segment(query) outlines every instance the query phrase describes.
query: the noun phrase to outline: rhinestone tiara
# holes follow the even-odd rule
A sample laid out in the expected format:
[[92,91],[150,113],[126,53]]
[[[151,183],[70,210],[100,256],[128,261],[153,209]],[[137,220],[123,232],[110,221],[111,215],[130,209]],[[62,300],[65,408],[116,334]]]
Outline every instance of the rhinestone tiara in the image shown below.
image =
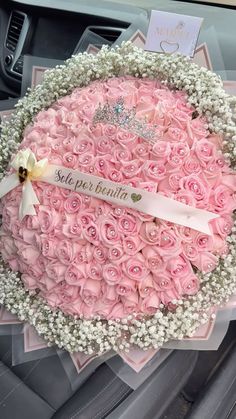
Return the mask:
[[156,124],[151,127],[147,124],[145,120],[138,120],[136,117],[136,111],[135,107],[129,109],[125,108],[124,104],[124,100],[121,96],[115,103],[111,104],[107,102],[103,105],[99,104],[99,105],[94,114],[93,121],[94,125],[100,122],[117,126],[126,129],[144,139],[153,145],[155,143],[156,131],[155,133]]

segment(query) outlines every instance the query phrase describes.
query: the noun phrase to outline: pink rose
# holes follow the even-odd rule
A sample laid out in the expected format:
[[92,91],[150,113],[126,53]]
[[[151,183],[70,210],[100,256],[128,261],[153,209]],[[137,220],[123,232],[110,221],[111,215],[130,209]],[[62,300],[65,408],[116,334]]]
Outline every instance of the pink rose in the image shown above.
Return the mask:
[[200,251],[209,251],[212,249],[213,245],[213,241],[212,237],[203,233],[197,233],[194,238],[193,244],[199,252]]
[[57,240],[54,238],[47,235],[42,234],[40,237],[41,241],[41,251],[43,256],[47,258],[54,258],[55,256],[55,252],[57,248]]
[[110,285],[103,281],[102,286],[102,291],[103,295],[102,300],[106,305],[113,306],[118,300],[118,295],[116,291],[116,286],[114,286]]
[[85,153],[78,156],[78,158],[79,168],[83,168],[83,170],[87,172],[89,167],[94,165],[95,159],[93,154],[89,153]]
[[197,141],[194,146],[194,149],[196,154],[202,165],[208,162],[214,158],[216,154],[216,148],[214,144],[205,139],[204,139]]
[[154,291],[147,297],[142,300],[141,307],[141,311],[146,314],[151,315],[151,316],[155,314],[159,307],[160,303],[160,299],[157,292]]
[[91,198],[90,196],[83,194],[81,194],[82,205],[84,209],[88,209],[90,206],[91,201],[95,198]]
[[56,254],[58,258],[63,264],[68,265],[72,262],[76,255],[77,251],[80,247],[75,242],[67,240],[62,240],[57,243],[56,252]]
[[218,234],[223,238],[227,237],[231,232],[233,225],[233,223],[232,216],[228,215],[223,215],[211,221],[211,225],[213,230],[213,232]]
[[140,238],[146,243],[151,245],[158,244],[160,240],[160,230],[158,226],[153,222],[146,222],[142,223],[139,234],[140,234]]
[[8,260],[7,259],[17,255],[17,248],[15,244],[15,242],[13,238],[7,235],[2,234],[2,231],[0,237],[1,237],[0,246],[0,250],[4,258],[4,260]]
[[87,279],[84,284],[81,291],[81,297],[85,304],[89,306],[94,306],[98,300],[101,294],[101,286],[100,282],[92,279]]
[[106,304],[102,301],[100,300],[99,299],[94,307],[94,314],[103,318],[108,318],[112,310],[112,305],[108,304]]
[[12,216],[10,223],[10,228],[12,233],[12,237],[19,241],[23,240],[23,234],[24,228],[21,221],[15,220]]
[[116,139],[116,135],[118,128],[114,125],[108,125],[110,124],[103,126],[103,135],[107,138],[108,138],[112,141],[114,141]]
[[128,148],[133,147],[137,144],[138,138],[135,134],[132,133],[127,131],[128,130],[122,130],[121,128],[117,134],[117,140],[120,144],[125,146]]
[[48,262],[43,256],[39,256],[37,260],[34,265],[29,265],[25,266],[25,268],[22,266],[21,265],[20,271],[24,273],[26,273],[31,276],[35,279],[37,279],[42,276],[45,272],[45,266],[46,266]]
[[94,164],[94,167],[97,173],[99,174],[103,174],[105,178],[107,175],[114,167],[114,166],[111,162],[112,155],[105,155],[103,156],[96,156]]
[[158,250],[156,247],[152,246],[147,246],[142,249],[142,253],[145,259],[145,263],[148,269],[154,273],[163,269],[164,265],[163,259],[162,258],[158,252]]
[[[57,283],[52,279],[50,278],[44,273],[37,277],[38,287],[36,287],[40,289],[40,294],[43,295],[46,300],[47,300],[47,294],[45,293],[51,293],[52,290],[57,287]],[[35,277],[31,277],[34,278],[35,280]],[[40,288],[39,286],[40,284]]]
[[51,153],[51,149],[48,147],[37,147],[36,150],[36,154],[37,160],[41,160],[42,159],[47,158],[49,157]]
[[92,245],[89,243],[87,243],[87,244],[79,246],[77,248],[76,254],[73,263],[75,264],[77,264],[82,265],[80,264],[91,262],[92,258],[93,258],[92,249]]
[[93,251],[93,256],[95,260],[97,263],[104,264],[107,259],[108,255],[106,254],[108,253],[107,250],[103,246],[99,244],[98,246],[94,246]]
[[94,144],[92,140],[89,137],[83,136],[83,133],[80,139],[79,137],[74,143],[73,148],[73,153],[78,155],[83,154],[90,154],[94,153]]
[[84,276],[84,271],[83,267],[81,270],[81,265],[78,267],[74,265],[70,265],[65,272],[65,280],[67,284],[71,285],[75,285],[80,287],[83,283],[85,281]]
[[79,296],[78,298],[77,296],[76,300],[73,301],[68,303],[63,303],[61,307],[62,311],[72,316],[78,315],[79,316],[82,312],[84,315],[83,307],[84,309],[84,304]]
[[21,257],[23,261],[29,265],[34,264],[37,260],[40,254],[39,250],[30,245],[26,245],[26,246],[22,243],[19,250],[18,251],[19,256]]
[[206,182],[202,181],[201,178],[196,175],[190,175],[181,179],[180,183],[180,187],[187,191],[191,193],[193,197],[196,201],[198,207],[203,208],[205,207],[208,201],[209,196],[210,192],[210,189]]
[[214,211],[223,215],[231,212],[235,207],[235,202],[232,197],[232,190],[228,188],[229,187],[222,185],[217,186],[214,191],[213,190],[210,199],[210,201],[213,206],[213,211]]
[[115,304],[110,313],[108,316],[108,319],[120,319],[125,317],[126,313],[124,311],[124,307],[122,303],[118,303],[116,304]]
[[66,212],[72,214],[80,211],[80,210],[82,206],[82,201],[80,195],[76,193],[71,193],[65,201],[64,203],[64,207]]
[[[179,172],[175,172],[170,175],[168,181],[169,185],[168,186],[174,191],[178,191],[180,182],[181,178],[182,180],[183,174],[184,173],[177,171]],[[160,187],[159,190],[161,191]],[[163,191],[163,188],[162,189]],[[165,192],[165,189],[164,190]]]
[[141,223],[137,220],[136,221],[135,217],[132,215],[125,214],[119,218],[118,221],[118,231],[123,234],[130,235],[128,236],[136,235],[139,229]]
[[124,176],[125,177],[129,179],[135,177],[133,176],[137,176],[140,172],[140,161],[138,160],[132,160],[128,162],[126,162],[124,161],[121,168],[121,171]]
[[176,233],[180,238],[183,241],[188,243],[192,243],[194,237],[196,233],[195,231],[188,227],[182,226],[178,226],[176,229]]
[[111,161],[113,162],[117,162],[118,161],[123,163],[126,162],[130,162],[128,161],[132,160],[132,155],[130,151],[126,148],[124,146],[118,145],[114,147],[113,152],[113,157]]
[[[2,254],[3,259],[8,263],[11,269],[11,270],[15,272],[20,271],[20,266],[19,262],[16,258],[10,259],[7,260],[6,257],[5,258]],[[0,250],[1,252],[1,248]]]
[[200,139],[207,137],[208,133],[208,131],[207,131],[204,119],[199,117],[192,120],[191,123],[189,130],[193,138],[197,140]]
[[50,162],[55,161],[55,159],[60,156],[57,156],[56,153],[60,154],[61,153],[62,153],[63,148],[61,143],[60,142],[58,137],[52,139],[51,147],[53,152],[53,156],[51,152],[50,157],[49,155],[48,159]]
[[213,271],[217,266],[218,264],[218,259],[216,256],[209,252],[201,252],[200,254],[199,252],[197,258],[192,261],[192,264],[198,268],[201,272],[205,273]]
[[106,282],[110,285],[114,285],[121,281],[122,275],[122,273],[120,267],[117,265],[110,263],[111,264],[106,264],[103,268],[103,277]]
[[134,280],[128,278],[122,277],[122,278],[119,284],[116,285],[116,291],[118,295],[127,297],[132,293],[136,291],[136,285]]
[[55,292],[53,290],[49,293],[48,291],[44,296],[44,293],[42,293],[43,296],[46,300],[49,305],[53,308],[55,308],[59,306],[63,301],[63,297],[59,294]]
[[173,144],[172,149],[172,155],[175,155],[181,158],[182,159],[186,159],[188,155],[189,157],[190,151],[189,147],[187,143],[179,143],[177,144]]
[[196,275],[192,274],[192,275],[182,278],[179,279],[180,286],[181,288],[182,294],[187,295],[192,295],[196,294],[199,290],[199,288],[200,286],[198,277]]
[[161,256],[162,256],[164,260],[172,258],[178,255],[181,251],[181,244],[178,237],[177,236],[173,230],[169,229],[165,229],[161,231],[160,235],[158,251]]
[[167,272],[168,272],[172,279],[176,280],[190,275],[193,271],[192,272],[192,267],[190,263],[183,255],[179,255],[178,257],[168,260],[166,267]]
[[97,281],[101,281],[103,276],[102,267],[100,264],[94,261],[91,261],[90,263],[86,265],[86,276],[92,279]]
[[77,218],[77,219],[82,226],[88,226],[90,223],[95,221],[95,218],[94,213],[90,212],[92,210],[87,210],[89,211],[80,212],[78,213]]
[[[97,106],[97,105],[94,100],[93,103],[90,99],[90,101],[86,100],[80,107],[79,105],[78,115],[81,119],[82,122],[91,122],[92,119],[95,111],[95,106]],[[78,122],[78,119],[76,118],[75,122]]]
[[[45,205],[47,205],[54,196],[60,196],[60,192],[61,192],[60,188],[57,187],[52,185],[48,184],[45,183],[42,192],[43,200]],[[69,193],[71,193],[70,190]]]
[[221,255],[219,256],[225,257],[228,253],[228,246],[226,241],[224,240],[226,239],[222,239],[220,235],[216,234],[214,234],[212,240],[213,238],[213,245],[211,251],[216,255]]
[[155,287],[153,279],[153,277],[150,273],[149,275],[145,277],[142,281],[138,283],[138,287],[139,295],[142,297],[140,298],[145,298],[150,295],[154,290],[155,292]]
[[39,221],[37,217],[33,216],[27,216],[26,223],[27,228],[31,230],[37,230],[39,227]]
[[169,142],[165,141],[161,141],[159,140],[157,141],[156,141],[151,151],[151,156],[162,161],[162,163],[165,163],[167,161],[167,157],[169,156],[171,152],[171,148]]
[[165,273],[160,272],[153,275],[153,280],[154,286],[156,290],[162,292],[174,288],[174,284],[175,285],[172,279]]
[[180,296],[178,292],[175,288],[171,288],[171,289],[166,290],[162,292],[159,292],[159,295],[161,302],[166,306],[173,302],[172,301],[180,298]]
[[177,171],[176,173],[176,171],[172,174],[171,174],[161,181],[158,185],[158,191],[161,192],[165,193],[165,192],[170,190],[177,191],[179,190],[180,185],[180,181],[184,175],[181,172]]
[[53,290],[53,292],[57,292],[58,289],[58,295],[60,295],[62,299],[63,303],[70,303],[77,300],[79,296],[79,290],[77,286],[69,285],[65,283],[63,283],[59,285],[58,284],[57,288]]
[[158,182],[164,178],[166,174],[166,169],[163,163],[158,161],[149,161],[151,160],[144,162],[143,171],[146,180],[150,179],[154,180],[157,182]]
[[192,243],[184,243],[183,246],[183,253],[186,258],[191,261],[193,261],[198,257],[199,251]]
[[82,227],[77,218],[76,215],[72,214],[66,214],[65,220],[62,226],[62,231],[65,236],[72,239],[72,238],[77,239],[81,237],[82,229]]
[[70,168],[76,168],[77,166],[78,157],[76,156],[71,152],[66,152],[68,153],[64,153],[62,159],[63,166]]
[[123,177],[122,173],[118,170],[113,168],[109,168],[108,174],[108,178],[112,181],[115,182],[122,182],[123,178]]
[[149,192],[156,192],[157,190],[157,183],[155,182],[148,181],[146,182],[139,182],[138,188],[139,187],[141,189],[145,190]]
[[117,244],[120,240],[120,234],[118,230],[117,222],[111,218],[107,217],[103,217],[105,218],[101,218],[99,225],[100,236],[105,245],[111,246]]
[[63,210],[63,198],[59,193],[58,195],[54,195],[50,198],[49,203],[50,206],[54,209],[59,212],[62,210]]
[[185,131],[179,128],[175,127],[169,127],[165,136],[168,142],[169,141],[175,141],[179,143],[182,142],[186,142],[187,140],[187,135]]
[[114,146],[114,144],[111,138],[102,137],[102,138],[98,140],[96,146],[96,150],[98,155],[104,155],[109,154],[111,153]]
[[191,153],[190,156],[185,159],[183,163],[183,171],[184,171],[186,175],[198,174],[200,173],[202,169],[199,161],[194,154]]
[[54,209],[45,207],[41,205],[39,205],[38,216],[39,223],[42,233],[48,234],[53,232],[56,228],[57,226],[61,224],[61,215],[57,213]]
[[222,169],[220,169],[215,160],[210,160],[210,161],[206,163],[204,170],[204,174],[208,182],[209,183],[214,187],[218,186],[222,181]]
[[136,159],[147,160],[149,157],[150,145],[148,143],[142,142],[144,143],[137,144],[133,151],[133,154]]
[[73,147],[75,140],[75,138],[73,137],[68,137],[63,140],[63,145],[66,151],[71,151],[69,152],[73,151]]
[[138,236],[132,237],[132,236],[130,237],[125,237],[122,242],[124,251],[125,254],[133,256],[134,255],[140,251],[144,246],[144,244],[140,239]]
[[180,126],[185,127],[190,120],[191,120],[187,112],[186,111],[182,111],[177,106],[171,116],[174,120],[175,121],[176,121],[178,126]]
[[122,264],[122,268],[125,275],[131,279],[138,281],[138,282],[142,280],[147,276],[149,272],[145,265],[145,259],[140,253],[133,257],[132,257],[126,261]]
[[56,111],[53,109],[51,108],[47,110],[43,110],[39,112],[36,118],[36,126],[38,122],[39,124],[40,122],[40,128],[43,128],[46,132],[50,127],[52,125],[57,125],[56,119],[57,115]]
[[97,246],[99,243],[99,231],[97,225],[91,221],[90,223],[84,226],[83,224],[82,233],[83,237],[91,243]]
[[47,274],[49,278],[53,279],[55,282],[59,282],[63,281],[65,277],[65,273],[67,268],[67,266],[63,264],[58,261],[55,261],[53,260],[46,265],[45,269]]
[[182,162],[182,158],[179,155],[171,153],[168,157],[167,162],[168,160],[168,165],[166,166],[169,171],[179,170],[182,166],[183,160]]
[[33,290],[37,288],[38,286],[38,281],[30,276],[31,275],[24,274],[20,276],[22,277],[21,278],[23,282],[25,287],[29,290]]
[[116,262],[120,263],[124,256],[124,251],[121,245],[117,244],[119,245],[114,245],[110,247],[109,246],[108,253],[108,258],[111,262],[116,263]]
[[124,311],[126,314],[130,314],[139,312],[139,300],[138,293],[136,292],[132,292],[126,297],[122,297],[122,302],[124,307]]

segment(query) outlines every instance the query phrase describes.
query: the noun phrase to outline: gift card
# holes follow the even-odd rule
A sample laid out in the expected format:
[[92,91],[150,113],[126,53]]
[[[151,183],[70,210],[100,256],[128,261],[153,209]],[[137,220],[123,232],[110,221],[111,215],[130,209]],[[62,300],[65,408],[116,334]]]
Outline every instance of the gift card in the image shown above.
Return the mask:
[[171,54],[178,53],[188,56],[193,57],[199,34],[203,18],[197,17],[152,10],[145,47],[145,50],[156,52]]

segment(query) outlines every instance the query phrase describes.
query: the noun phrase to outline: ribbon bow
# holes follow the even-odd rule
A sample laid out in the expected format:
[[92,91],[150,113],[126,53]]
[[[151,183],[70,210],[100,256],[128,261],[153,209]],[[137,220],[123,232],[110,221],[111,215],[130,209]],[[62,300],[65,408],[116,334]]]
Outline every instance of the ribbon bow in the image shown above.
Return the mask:
[[33,152],[29,149],[25,149],[18,152],[18,153],[10,165],[17,171],[6,178],[4,178],[0,184],[0,198],[12,190],[19,185],[22,184],[22,197],[21,202],[19,208],[19,217],[20,221],[27,215],[37,215],[34,206],[40,203],[39,202],[36,194],[31,183],[31,180],[36,180],[41,177],[45,170],[48,164],[48,160],[46,158],[41,160],[37,162],[36,158]]

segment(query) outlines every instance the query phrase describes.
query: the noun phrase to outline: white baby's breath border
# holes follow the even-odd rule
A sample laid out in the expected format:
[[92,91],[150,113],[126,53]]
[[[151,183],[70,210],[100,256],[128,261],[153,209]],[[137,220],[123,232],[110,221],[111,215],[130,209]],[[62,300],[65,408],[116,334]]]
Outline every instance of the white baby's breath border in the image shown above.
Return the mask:
[[[186,91],[190,105],[194,105],[199,114],[206,116],[209,129],[224,136],[224,153],[234,167],[236,154],[236,129],[234,117],[236,110],[236,97],[231,97],[224,91],[221,79],[213,73],[192,63],[188,58],[177,55],[167,55],[144,52],[128,42],[114,49],[103,48],[97,55],[79,54],[68,60],[64,64],[46,72],[42,84],[29,91],[25,97],[19,101],[12,119],[3,123],[0,144],[0,179],[4,176],[9,161],[22,139],[23,130],[40,110],[47,108],[56,100],[70,93],[74,88],[88,85],[91,81],[123,75],[157,79],[174,88]],[[18,273],[13,272],[0,259],[0,303],[22,320],[30,322],[47,341],[71,352],[80,351],[90,354],[94,352],[99,354],[111,349],[128,351],[131,345],[135,344],[144,349],[161,347],[166,341],[193,335],[197,327],[209,320],[211,306],[223,305],[236,290],[236,226],[232,233],[228,238],[229,254],[212,273],[200,275],[201,287],[197,295],[176,302],[178,306],[175,311],[166,311],[164,305],[153,317],[139,319],[132,316],[119,321],[106,321],[98,318],[89,320],[67,316],[58,310],[53,310],[36,294],[25,290]]]

